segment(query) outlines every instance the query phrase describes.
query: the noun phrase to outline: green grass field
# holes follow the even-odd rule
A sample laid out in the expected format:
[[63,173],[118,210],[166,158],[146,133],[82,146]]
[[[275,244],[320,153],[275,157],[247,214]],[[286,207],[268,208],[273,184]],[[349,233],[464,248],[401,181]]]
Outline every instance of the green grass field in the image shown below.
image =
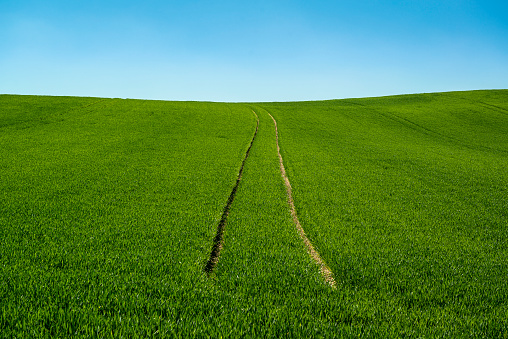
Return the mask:
[[[0,337],[299,337],[508,337],[508,89],[309,102],[241,104],[0,95]],[[280,147],[300,222],[318,252],[332,271],[338,288],[332,289],[324,280],[295,229],[279,167],[274,125],[269,113],[277,120]],[[218,264],[210,275],[204,272],[219,222],[260,119],[259,126],[228,216]]]

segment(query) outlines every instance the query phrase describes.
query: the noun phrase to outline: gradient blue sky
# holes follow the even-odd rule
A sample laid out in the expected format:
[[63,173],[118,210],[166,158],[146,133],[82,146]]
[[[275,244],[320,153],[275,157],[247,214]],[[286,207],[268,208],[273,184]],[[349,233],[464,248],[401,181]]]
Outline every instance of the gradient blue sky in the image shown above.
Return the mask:
[[170,1],[46,0],[42,1],[0,0],[0,93],[89,96],[175,100],[236,101],[278,101],[311,100],[474,89],[508,88],[508,1],[471,0],[379,1],[372,0],[330,1],[319,0],[309,1],[274,0],[268,1]]

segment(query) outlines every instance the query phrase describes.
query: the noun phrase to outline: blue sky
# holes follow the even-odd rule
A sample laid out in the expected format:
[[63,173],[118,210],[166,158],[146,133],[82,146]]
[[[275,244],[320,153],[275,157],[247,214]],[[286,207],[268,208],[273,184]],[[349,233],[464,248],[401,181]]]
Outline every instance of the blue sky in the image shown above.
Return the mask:
[[0,0],[0,93],[24,94],[90,96],[174,100],[233,101],[279,101],[312,100],[475,89],[508,88],[508,1],[429,0],[397,1],[355,0],[347,1],[297,1],[283,0],[261,1],[170,1],[147,0],[141,1],[51,0],[35,1],[15,0]]

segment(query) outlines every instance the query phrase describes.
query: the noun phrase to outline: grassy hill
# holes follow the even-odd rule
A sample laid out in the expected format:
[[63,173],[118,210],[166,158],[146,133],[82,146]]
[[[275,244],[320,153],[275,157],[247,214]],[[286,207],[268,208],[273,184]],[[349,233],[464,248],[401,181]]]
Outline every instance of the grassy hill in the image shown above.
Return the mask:
[[[508,90],[407,95],[388,97],[307,102],[241,104],[0,95],[0,287],[0,336],[182,336],[372,336],[495,337],[508,335],[508,170]],[[328,287],[294,227],[279,166],[274,125],[269,113],[277,120],[280,147],[299,219],[311,242],[332,271],[338,288]],[[244,161],[243,172],[227,219],[219,261],[211,275],[204,272],[220,219]],[[249,157],[244,158],[259,122]]]

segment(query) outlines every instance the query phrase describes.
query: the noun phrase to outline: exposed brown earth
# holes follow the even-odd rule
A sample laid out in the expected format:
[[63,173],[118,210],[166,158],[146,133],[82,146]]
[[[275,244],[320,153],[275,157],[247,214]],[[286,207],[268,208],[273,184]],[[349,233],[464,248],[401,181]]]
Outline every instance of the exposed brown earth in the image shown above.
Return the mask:
[[209,259],[204,267],[204,271],[209,274],[213,271],[218,262],[220,254],[223,244],[223,235],[230,209],[236,195],[237,190],[241,179],[244,167],[246,160],[249,154],[253,143],[258,131],[259,125],[259,119],[256,113],[253,111],[256,116],[257,123],[255,132],[246,153],[241,165],[235,185],[232,190],[230,195],[224,208],[223,213],[219,222],[216,235],[213,241],[213,244]]
[[306,235],[304,230],[301,225],[298,218],[292,196],[292,190],[290,182],[288,178],[284,167],[279,145],[278,138],[277,122],[276,121],[271,114],[269,114],[273,121],[275,126],[277,150],[279,158],[281,174],[285,183],[288,198],[288,202],[293,220],[296,226],[297,230],[299,234],[306,246],[307,250],[309,254],[319,267],[320,271],[323,276],[325,280],[332,288],[336,289],[336,283],[334,279],[333,274],[329,267],[326,264],[319,254],[315,249],[310,241]]

